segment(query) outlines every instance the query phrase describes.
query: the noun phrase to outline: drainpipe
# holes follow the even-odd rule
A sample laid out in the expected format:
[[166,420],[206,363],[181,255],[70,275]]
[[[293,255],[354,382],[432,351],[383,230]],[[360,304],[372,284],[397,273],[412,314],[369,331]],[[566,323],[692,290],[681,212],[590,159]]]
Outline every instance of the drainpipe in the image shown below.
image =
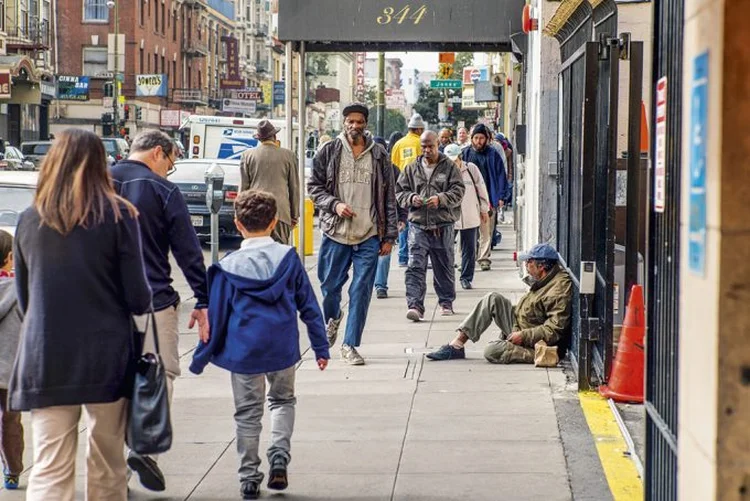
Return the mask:
[[[55,54],[54,59],[54,74],[59,76],[59,69],[58,65],[59,61],[58,42],[59,33],[57,24],[57,0],[52,0],[52,19],[54,23],[54,50]],[[55,96],[57,115],[57,119],[60,120],[60,101],[58,97],[59,96]]]

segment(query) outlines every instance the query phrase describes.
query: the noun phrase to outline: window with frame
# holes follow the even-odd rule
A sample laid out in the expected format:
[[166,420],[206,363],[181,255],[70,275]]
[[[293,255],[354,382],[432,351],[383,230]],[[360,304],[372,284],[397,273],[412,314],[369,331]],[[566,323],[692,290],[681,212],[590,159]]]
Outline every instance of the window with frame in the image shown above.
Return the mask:
[[141,73],[143,73],[145,68],[144,67],[144,50],[145,49],[141,48],[139,50],[139,68]]
[[165,33],[166,23],[166,4],[162,2],[161,11],[161,33],[163,34]]
[[138,2],[139,8],[139,17],[140,25],[143,26],[145,22],[145,11],[144,4],[143,0],[135,0]]
[[4,0],[0,0],[0,31],[6,32],[5,31],[5,15],[6,11],[5,6],[5,2]]
[[109,10],[106,4],[106,0],[83,0],[84,6],[84,21],[95,21],[106,22],[109,18]]
[[83,47],[83,75],[95,77],[99,76],[100,77],[107,73],[108,60],[107,47]]

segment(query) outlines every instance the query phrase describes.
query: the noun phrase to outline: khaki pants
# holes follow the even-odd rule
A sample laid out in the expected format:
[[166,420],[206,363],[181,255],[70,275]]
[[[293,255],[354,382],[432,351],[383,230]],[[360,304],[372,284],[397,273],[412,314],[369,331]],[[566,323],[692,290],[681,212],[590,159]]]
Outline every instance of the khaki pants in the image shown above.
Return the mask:
[[501,294],[494,292],[484,296],[459,326],[460,330],[473,342],[477,343],[484,331],[494,322],[502,331],[500,338],[494,341],[485,349],[484,356],[489,362],[500,364],[523,363],[534,363],[534,349],[518,346],[506,340],[512,331],[515,320],[512,303]]
[[477,261],[480,265],[489,266],[491,263],[491,250],[492,240],[495,224],[495,217],[496,213],[494,209],[489,211],[489,216],[486,221],[480,224],[479,231],[479,250],[477,254]]
[[[159,311],[155,313],[155,317],[161,358],[163,362],[167,378],[168,397],[171,407],[174,380],[181,375],[179,355],[179,329],[178,325],[179,311],[179,305],[175,305]],[[144,341],[144,353],[153,353],[156,352],[150,327]],[[136,317],[136,322],[139,329],[143,332],[148,315]]]
[[31,411],[31,421],[33,441],[33,465],[26,496],[26,501],[75,501],[75,467],[78,438],[78,426],[82,408],[85,412],[88,431],[88,442],[86,450],[86,501],[123,501],[127,500],[126,465],[123,451],[127,416],[127,400],[121,399],[114,403],[48,407]]

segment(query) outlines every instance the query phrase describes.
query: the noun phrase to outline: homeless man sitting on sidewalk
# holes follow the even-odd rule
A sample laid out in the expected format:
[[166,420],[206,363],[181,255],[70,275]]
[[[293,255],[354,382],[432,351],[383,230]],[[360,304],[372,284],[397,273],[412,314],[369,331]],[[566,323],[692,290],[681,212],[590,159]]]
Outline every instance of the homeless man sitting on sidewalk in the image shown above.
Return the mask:
[[230,371],[236,412],[237,445],[240,463],[239,472],[242,499],[257,499],[264,474],[258,470],[261,463],[258,453],[267,379],[269,386],[268,397],[271,426],[271,438],[268,452],[269,472],[268,488],[282,490],[288,486],[287,467],[290,460],[290,442],[295,420],[295,367],[301,358],[297,314],[307,326],[309,338],[320,370],[325,369],[330,357],[323,316],[305,270],[293,247],[274,242],[271,235],[278,220],[275,200],[271,194],[254,190],[241,192],[235,202],[235,222],[244,239],[239,250],[228,255],[208,270],[210,331],[202,335],[189,370],[199,375],[209,362]]
[[567,342],[566,336],[570,318],[572,283],[568,273],[559,265],[557,252],[550,244],[537,244],[527,253],[521,255],[519,259],[525,262],[531,284],[529,292],[521,298],[515,308],[507,298],[496,292],[486,294],[460,326],[453,341],[426,355],[429,359],[438,361],[465,358],[464,344],[469,340],[476,342],[493,321],[502,331],[501,337],[486,348],[484,355],[489,362],[501,364],[520,363],[534,363],[535,345],[542,340],[549,346],[565,346]]

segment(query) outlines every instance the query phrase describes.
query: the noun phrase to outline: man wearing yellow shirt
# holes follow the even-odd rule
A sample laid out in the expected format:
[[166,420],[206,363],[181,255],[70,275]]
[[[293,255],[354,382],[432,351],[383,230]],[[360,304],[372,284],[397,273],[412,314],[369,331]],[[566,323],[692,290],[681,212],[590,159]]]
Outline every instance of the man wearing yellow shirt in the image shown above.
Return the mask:
[[[416,161],[417,157],[421,154],[421,146],[420,137],[426,127],[423,119],[420,114],[415,113],[411,118],[408,124],[408,133],[393,146],[391,153],[391,158],[393,165],[397,166],[401,171],[408,165]],[[406,267],[408,262],[408,224],[399,234],[399,266]]]

